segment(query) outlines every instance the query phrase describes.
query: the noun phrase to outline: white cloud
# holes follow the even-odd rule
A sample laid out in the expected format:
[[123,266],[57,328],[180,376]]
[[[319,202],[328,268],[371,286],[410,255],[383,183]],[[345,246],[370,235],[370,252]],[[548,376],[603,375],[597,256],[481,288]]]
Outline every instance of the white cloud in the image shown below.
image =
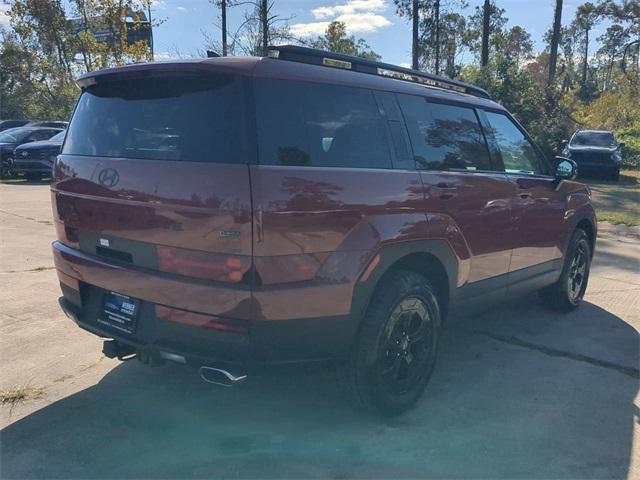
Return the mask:
[[180,57],[176,56],[178,55],[171,54],[173,53],[166,51],[162,51],[164,52],[155,52],[154,55],[154,60],[157,61],[167,61],[174,60]]
[[314,17],[322,21],[295,24],[291,26],[291,31],[294,35],[302,37],[311,36],[322,35],[331,21],[339,21],[345,23],[346,27],[348,33],[371,33],[383,28],[390,26],[392,23],[384,16],[378,13],[388,8],[386,0],[347,0],[347,3],[331,6],[327,6],[315,8],[311,12]]
[[167,7],[166,1],[164,0],[151,0],[151,7],[154,9],[161,10],[165,10]]
[[384,16],[372,13],[357,13],[353,14],[349,14],[341,15],[335,19],[346,24],[346,28],[349,33],[358,33],[362,32],[367,33],[371,33],[377,31],[378,29],[390,26],[392,23]]
[[412,64],[404,62],[402,63],[400,63],[399,66],[405,68],[412,68]]
[[10,18],[8,14],[9,8],[10,10],[10,5],[2,3],[1,5],[0,3],[0,27],[4,27],[9,25]]
[[299,37],[318,36],[324,34],[330,22],[313,22],[311,23],[302,23],[291,25],[290,30],[293,35]]
[[181,12],[185,12],[188,10],[183,6],[178,6],[177,5],[176,10]]
[[314,17],[321,20],[331,18],[340,15],[351,15],[360,12],[373,12],[385,10],[387,6],[386,4],[386,0],[348,0],[345,4],[330,6],[319,7],[312,10],[311,12]]

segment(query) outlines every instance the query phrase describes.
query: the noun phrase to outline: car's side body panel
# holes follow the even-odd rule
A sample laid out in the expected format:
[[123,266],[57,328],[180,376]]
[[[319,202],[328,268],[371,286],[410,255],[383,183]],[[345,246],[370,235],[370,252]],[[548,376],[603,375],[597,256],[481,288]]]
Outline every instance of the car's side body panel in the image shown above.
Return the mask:
[[419,174],[415,171],[387,171],[368,169],[335,169],[252,165],[251,176],[254,207],[254,261],[261,284],[254,289],[256,305],[256,320],[278,320],[350,314],[354,283],[376,251],[386,245],[429,237],[427,221],[423,208],[423,194]]
[[428,215],[437,214],[447,215],[452,221],[448,228],[459,230],[469,250],[470,262],[466,275],[458,279],[458,286],[502,275],[508,272],[511,254],[516,233],[511,220],[511,203],[515,193],[514,188],[503,173],[465,172],[421,172],[425,190],[425,208]]

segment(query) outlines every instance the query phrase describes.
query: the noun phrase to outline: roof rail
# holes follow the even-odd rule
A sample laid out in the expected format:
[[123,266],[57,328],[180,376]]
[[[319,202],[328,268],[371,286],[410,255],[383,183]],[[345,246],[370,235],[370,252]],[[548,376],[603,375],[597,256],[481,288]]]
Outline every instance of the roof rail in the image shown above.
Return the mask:
[[294,45],[283,45],[281,46],[269,46],[268,51],[268,57],[297,62],[343,69],[364,73],[393,78],[429,86],[455,91],[489,99],[491,98],[487,91],[478,87],[444,77],[434,75],[420,71],[357,57]]

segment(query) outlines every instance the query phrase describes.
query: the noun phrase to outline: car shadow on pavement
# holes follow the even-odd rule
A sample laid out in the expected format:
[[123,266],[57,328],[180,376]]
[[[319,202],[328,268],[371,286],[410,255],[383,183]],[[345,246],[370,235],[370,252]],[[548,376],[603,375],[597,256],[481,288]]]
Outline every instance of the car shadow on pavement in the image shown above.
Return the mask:
[[[439,363],[425,395],[414,410],[396,419],[384,419],[347,405],[331,371],[301,371],[255,377],[234,388],[213,387],[202,382],[192,369],[173,365],[151,370],[133,361],[117,366],[95,386],[51,404],[2,430],[1,477],[94,478],[231,478],[347,478],[351,477],[386,478],[462,477],[579,478],[626,477],[629,469],[637,388],[638,333],[621,319],[589,303],[569,315],[549,314],[532,300],[494,310],[477,317],[451,321],[443,335]],[[631,370],[615,369],[618,364]]]
[[40,180],[30,180],[23,178],[4,179],[0,180],[0,183],[3,184],[19,187],[20,186],[27,186],[48,185],[51,183],[51,179],[48,177],[44,177]]

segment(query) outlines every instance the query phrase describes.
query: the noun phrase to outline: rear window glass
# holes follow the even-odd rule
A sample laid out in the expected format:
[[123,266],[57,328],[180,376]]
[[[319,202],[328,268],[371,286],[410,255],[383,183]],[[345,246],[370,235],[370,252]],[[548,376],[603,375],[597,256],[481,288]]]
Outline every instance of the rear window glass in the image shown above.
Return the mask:
[[574,135],[570,145],[581,146],[613,147],[617,145],[613,134],[608,132],[579,132]]
[[429,103],[424,98],[408,95],[398,95],[409,133],[415,155],[421,158],[432,169],[485,170],[491,170],[490,159],[486,143],[476,115],[473,109],[459,106]]
[[381,114],[373,94],[370,90],[273,80],[256,80],[256,112],[258,125],[259,155],[260,163],[274,165],[371,168],[392,168],[386,122]]
[[109,82],[92,86],[82,94],[67,133],[63,150],[65,154],[159,160],[230,163],[248,163],[244,108],[243,81],[230,76],[185,76]]

